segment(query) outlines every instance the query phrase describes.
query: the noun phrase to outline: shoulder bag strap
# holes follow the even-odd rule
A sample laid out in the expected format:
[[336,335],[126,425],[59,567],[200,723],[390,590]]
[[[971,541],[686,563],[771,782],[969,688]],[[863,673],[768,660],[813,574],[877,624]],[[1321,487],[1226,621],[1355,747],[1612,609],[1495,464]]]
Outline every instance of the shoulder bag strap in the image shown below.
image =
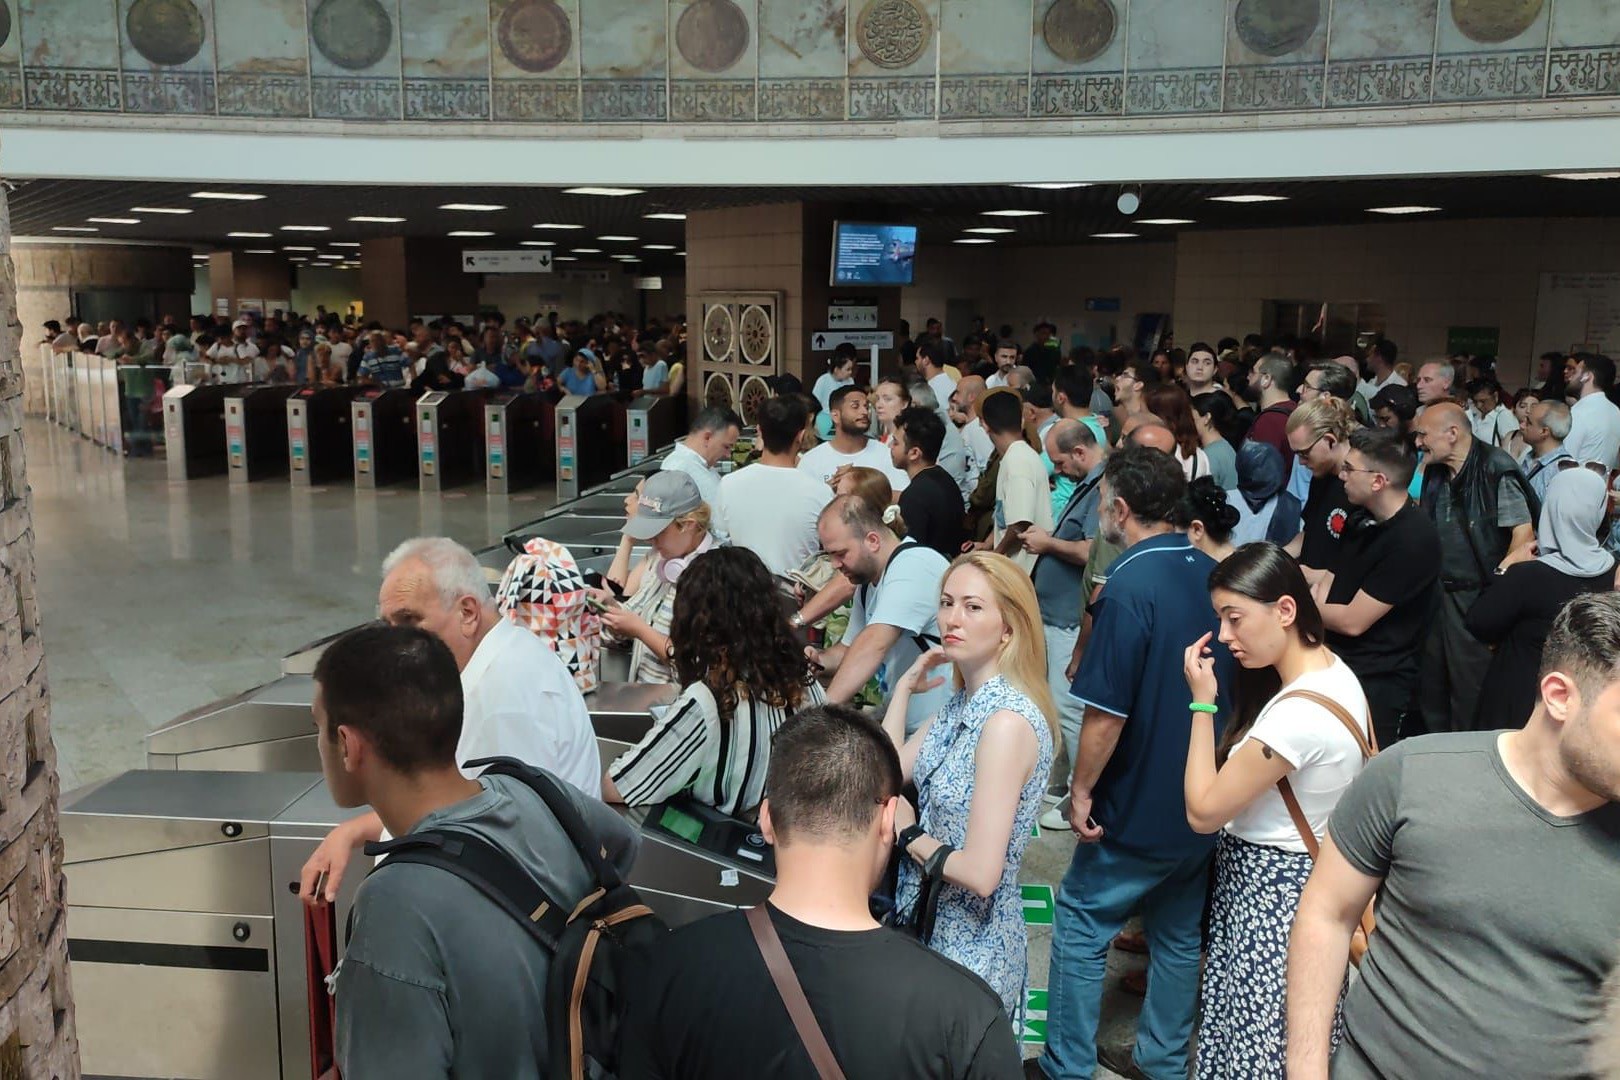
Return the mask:
[[844,1080],[845,1075],[823,1033],[782,945],[763,902],[748,910],[746,917],[754,939],[797,1033],[821,1080]]
[[[1281,695],[1276,700],[1297,697],[1314,702],[1336,717],[1356,741],[1364,761],[1377,753],[1375,734],[1369,740],[1346,709],[1338,702],[1318,692],[1300,689]],[[1287,778],[1283,777],[1277,783],[1279,793],[1306,849],[1314,862],[1320,847]]]

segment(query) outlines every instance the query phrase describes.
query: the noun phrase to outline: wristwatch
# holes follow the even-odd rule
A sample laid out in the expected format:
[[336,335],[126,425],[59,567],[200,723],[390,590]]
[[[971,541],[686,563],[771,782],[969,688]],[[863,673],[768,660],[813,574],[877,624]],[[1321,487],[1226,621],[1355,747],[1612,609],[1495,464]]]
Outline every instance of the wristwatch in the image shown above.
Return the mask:
[[896,840],[896,845],[899,850],[908,854],[910,845],[919,837],[925,834],[925,830],[918,824],[914,823],[901,831]]
[[796,630],[802,629],[805,624],[801,613],[796,610],[790,615],[788,620],[790,627]]

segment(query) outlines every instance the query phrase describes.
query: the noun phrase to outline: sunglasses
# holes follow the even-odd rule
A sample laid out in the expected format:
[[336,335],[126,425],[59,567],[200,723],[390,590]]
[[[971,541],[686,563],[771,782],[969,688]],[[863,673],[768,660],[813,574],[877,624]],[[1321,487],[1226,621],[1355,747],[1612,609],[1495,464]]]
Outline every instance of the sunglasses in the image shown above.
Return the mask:
[[1561,472],[1577,468],[1584,468],[1592,471],[1607,481],[1609,477],[1610,470],[1604,462],[1594,460],[1581,462],[1571,458],[1567,458],[1557,461],[1557,468]]

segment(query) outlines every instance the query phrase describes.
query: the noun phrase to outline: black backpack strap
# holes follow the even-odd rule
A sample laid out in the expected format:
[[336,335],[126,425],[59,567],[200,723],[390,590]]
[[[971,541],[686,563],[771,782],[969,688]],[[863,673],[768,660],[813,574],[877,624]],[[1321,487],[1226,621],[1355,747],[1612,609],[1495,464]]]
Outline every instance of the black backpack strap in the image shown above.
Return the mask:
[[463,879],[512,916],[551,953],[555,951],[572,912],[552,899],[509,854],[472,833],[449,830],[430,830],[383,842],[366,843],[364,851],[368,856],[387,855],[387,860],[378,870],[398,864],[412,863],[436,867]]
[[[926,546],[919,542],[909,539],[901,542],[891,554],[880,576],[879,585],[889,568],[905,551],[913,549],[924,550]],[[918,633],[909,635],[922,652],[928,652],[931,648],[940,644],[940,638],[934,635]],[[871,584],[863,584],[859,589],[863,612],[868,607]]]
[[621,875],[608,858],[599,840],[587,824],[571,798],[551,775],[510,757],[487,757],[464,762],[464,768],[481,769],[483,774],[508,776],[521,781],[540,797],[549,811],[562,827],[583,862],[601,889],[611,891],[624,884]]

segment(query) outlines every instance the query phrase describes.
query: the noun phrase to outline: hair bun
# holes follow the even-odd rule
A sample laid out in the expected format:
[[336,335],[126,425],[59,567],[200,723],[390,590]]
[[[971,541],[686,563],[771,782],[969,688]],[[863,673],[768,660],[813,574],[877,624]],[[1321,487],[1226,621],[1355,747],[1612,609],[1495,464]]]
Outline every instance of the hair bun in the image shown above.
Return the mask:
[[882,520],[885,525],[894,525],[900,518],[900,507],[896,504],[891,504],[884,509],[882,516]]

